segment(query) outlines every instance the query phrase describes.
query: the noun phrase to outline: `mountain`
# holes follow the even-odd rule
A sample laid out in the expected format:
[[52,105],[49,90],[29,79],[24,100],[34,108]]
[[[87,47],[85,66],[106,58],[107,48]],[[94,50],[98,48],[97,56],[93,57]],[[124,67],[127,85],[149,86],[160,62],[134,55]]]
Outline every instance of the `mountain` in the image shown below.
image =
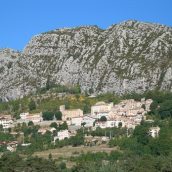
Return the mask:
[[172,90],[172,28],[163,25],[141,22],[133,20],[129,20],[112,26],[105,30],[100,29],[96,26],[85,26],[73,28],[67,28],[54,30],[34,36],[26,46],[22,52],[18,52],[10,49],[4,49],[0,50],[0,96],[3,100],[14,99],[30,93],[41,87],[44,87],[49,80],[52,83],[68,85],[73,85],[80,84],[82,91],[92,91],[97,93],[102,92],[114,92],[120,94],[128,92],[142,92],[146,90],[159,89]]

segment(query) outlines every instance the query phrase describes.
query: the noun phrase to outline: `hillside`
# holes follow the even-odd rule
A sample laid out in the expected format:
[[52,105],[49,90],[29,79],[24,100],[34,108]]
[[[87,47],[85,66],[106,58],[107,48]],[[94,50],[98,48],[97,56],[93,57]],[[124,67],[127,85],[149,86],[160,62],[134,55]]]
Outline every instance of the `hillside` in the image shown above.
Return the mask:
[[35,92],[38,88],[43,87],[47,84],[80,85],[82,91],[101,93],[99,92],[114,92],[118,94],[122,94],[128,92],[136,92],[138,93],[153,89],[172,90],[172,28],[158,24],[146,23],[130,20],[112,26],[105,30],[101,29],[96,26],[85,26],[73,28],[67,28],[50,31],[34,36],[26,46],[22,52],[17,52],[10,49],[6,49],[0,50],[0,96],[2,100],[14,99],[28,94],[31,92]]

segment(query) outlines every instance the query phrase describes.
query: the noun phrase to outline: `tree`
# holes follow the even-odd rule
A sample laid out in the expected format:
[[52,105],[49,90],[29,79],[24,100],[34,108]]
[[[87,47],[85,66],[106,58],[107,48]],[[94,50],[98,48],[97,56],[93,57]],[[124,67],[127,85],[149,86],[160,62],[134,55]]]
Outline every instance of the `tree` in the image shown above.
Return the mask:
[[17,101],[13,101],[12,104],[14,113],[15,111],[16,113],[19,109],[19,102]]
[[84,114],[88,113],[92,110],[90,110],[90,106],[88,104],[84,104],[83,109]]
[[0,128],[0,132],[4,131],[3,130],[3,125],[1,123]]
[[82,122],[81,125],[82,126],[84,127],[86,124],[86,122]]
[[67,126],[66,120],[64,123],[60,125],[59,129],[62,130],[68,129],[68,124]]
[[46,90],[50,90],[48,89],[52,88],[53,85],[50,80],[50,75],[48,75],[46,85]]
[[77,100],[78,102],[80,98],[80,97],[79,93],[78,95],[77,93],[75,96]]
[[33,121],[29,121],[28,124],[28,126],[34,126],[34,125]]
[[84,139],[83,135],[79,134],[77,134],[77,135],[70,138],[70,143],[71,141],[72,146],[76,147],[77,146],[85,144],[84,143]]
[[157,156],[162,155],[166,156],[169,155],[169,154],[171,150],[171,143],[169,139],[167,138],[159,138],[161,139],[156,139],[152,140],[151,144],[150,145],[151,153]]
[[81,93],[81,89],[78,83],[77,85],[72,87],[73,88],[70,88],[69,92],[72,94],[80,94]]
[[36,105],[35,101],[31,99],[30,103],[29,104],[29,110],[31,111],[36,109]]
[[56,122],[54,122],[50,124],[50,127],[55,128],[56,128],[57,130],[58,126]]
[[94,92],[93,88],[90,88],[89,90],[89,94],[93,94]]
[[158,110],[162,118],[169,117],[171,116],[171,113],[169,112],[172,112],[172,100],[166,100],[164,101],[160,104],[160,105]]
[[161,111],[159,112],[161,119],[165,119],[166,118],[171,117],[171,115],[170,111]]
[[62,170],[66,169],[66,165],[65,162],[61,162],[59,165],[59,168]]
[[47,121],[52,120],[53,120],[54,116],[54,113],[52,112],[50,112],[46,111],[48,112],[43,112],[42,114],[43,120],[49,120]]
[[105,116],[101,116],[100,121],[104,122],[108,120],[107,119]]
[[69,109],[70,108],[70,104],[69,101],[65,101],[64,104],[66,109]]
[[12,129],[10,128],[8,128],[8,132],[11,133]]
[[150,126],[144,123],[144,124],[141,125],[136,127],[134,131],[133,136],[137,138],[137,142],[143,144],[144,145],[148,144],[149,140],[150,137],[148,133],[149,129]]
[[56,121],[57,120],[61,120],[62,119],[62,115],[61,111],[59,111],[55,112]]
[[52,154],[50,153],[48,157],[49,160],[52,160]]
[[142,107],[145,111],[146,107],[144,103],[141,107]]
[[54,161],[49,160],[37,157],[28,157],[24,159],[16,153],[6,153],[5,155],[4,153],[0,159],[0,171],[3,172],[16,172],[23,171],[27,172],[31,171],[36,172],[41,171],[41,172],[45,171],[50,172],[59,172],[59,169],[57,169],[57,166]]
[[15,139],[11,134],[7,133],[0,132],[0,137],[1,141],[13,141]]
[[122,127],[122,122],[119,122],[118,125],[118,127]]

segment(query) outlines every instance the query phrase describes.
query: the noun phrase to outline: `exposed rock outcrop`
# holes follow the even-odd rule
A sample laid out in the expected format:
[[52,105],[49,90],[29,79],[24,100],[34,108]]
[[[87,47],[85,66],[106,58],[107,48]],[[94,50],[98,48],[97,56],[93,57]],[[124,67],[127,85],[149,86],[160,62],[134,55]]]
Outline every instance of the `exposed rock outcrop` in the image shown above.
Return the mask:
[[37,89],[37,88],[45,86],[48,78],[52,83],[68,84],[79,84],[84,92],[91,89],[95,92],[105,92],[109,91],[121,94],[127,92],[142,92],[148,89],[153,89],[155,88],[171,90],[172,88],[172,28],[165,26],[156,24],[146,23],[135,21],[126,21],[112,26],[106,30],[102,30],[96,26],[89,26],[66,29],[59,29],[37,35],[32,38],[21,53],[10,50],[0,50],[0,97],[10,99],[25,95]]

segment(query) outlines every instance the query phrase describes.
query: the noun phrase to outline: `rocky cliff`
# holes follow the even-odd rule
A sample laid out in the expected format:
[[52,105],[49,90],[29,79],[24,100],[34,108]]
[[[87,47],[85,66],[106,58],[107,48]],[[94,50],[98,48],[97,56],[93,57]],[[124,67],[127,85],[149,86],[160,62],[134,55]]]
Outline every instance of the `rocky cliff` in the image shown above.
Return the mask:
[[139,22],[137,21],[127,21],[116,25],[113,25],[104,31],[96,26],[90,26],[60,29],[51,31],[34,36],[26,46],[22,52],[18,52],[8,49],[4,49],[0,51],[0,97],[5,100],[6,99],[17,98],[44,86],[49,79],[52,83],[69,84],[79,84],[84,92],[91,90],[95,92],[114,92],[120,94],[127,92],[142,92],[149,89],[172,89],[172,28],[165,26],[156,24]]

